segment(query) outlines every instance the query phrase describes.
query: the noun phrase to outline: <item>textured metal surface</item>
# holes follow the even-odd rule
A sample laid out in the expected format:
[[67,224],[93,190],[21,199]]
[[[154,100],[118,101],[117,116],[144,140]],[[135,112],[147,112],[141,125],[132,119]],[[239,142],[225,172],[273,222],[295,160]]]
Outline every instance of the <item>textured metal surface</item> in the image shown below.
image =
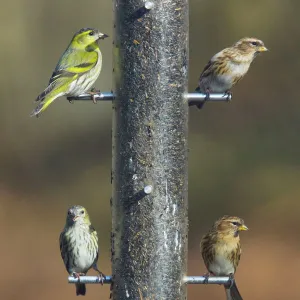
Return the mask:
[[[116,86],[114,92],[116,98],[113,102],[113,167],[112,174],[113,194],[111,203],[112,207],[112,267],[113,273],[112,296],[113,300],[134,299],[186,299],[186,287],[183,282],[187,263],[187,233],[188,229],[187,208],[187,137],[188,107],[185,95],[187,91],[188,55],[188,0],[154,0],[152,9],[146,12],[143,8],[145,3],[140,0],[114,0],[115,15],[114,70]],[[151,194],[147,194],[143,189],[147,186],[152,186]]]

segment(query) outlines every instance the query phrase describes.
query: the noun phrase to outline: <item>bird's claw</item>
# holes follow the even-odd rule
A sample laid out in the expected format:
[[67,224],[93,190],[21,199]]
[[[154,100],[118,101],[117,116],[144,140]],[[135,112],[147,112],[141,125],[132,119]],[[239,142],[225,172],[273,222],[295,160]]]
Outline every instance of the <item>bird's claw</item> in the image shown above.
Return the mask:
[[209,276],[210,278],[210,273],[206,273],[202,276],[205,278],[203,283],[206,284],[208,284]]
[[100,90],[96,90],[95,88],[92,88],[90,92],[87,93],[90,94],[92,96],[92,100],[94,104],[98,103],[96,101],[96,95],[100,94],[101,93]]
[[224,97],[226,97],[226,99],[229,103],[232,99],[232,93],[233,92],[227,91],[224,93]]
[[106,279],[105,273],[104,275],[103,273],[99,271],[98,279],[100,283],[101,281],[101,285],[105,284],[104,283],[105,278]]
[[79,273],[73,272],[73,274],[72,274],[74,278],[77,278],[78,280],[79,283],[80,281],[80,276],[84,276],[86,274],[82,273]]
[[234,275],[232,274],[233,273],[229,274],[229,283],[224,285],[226,286],[225,287],[229,289],[234,285],[234,280],[235,282]]
[[204,101],[209,101],[210,99],[210,91],[208,90],[206,90]]

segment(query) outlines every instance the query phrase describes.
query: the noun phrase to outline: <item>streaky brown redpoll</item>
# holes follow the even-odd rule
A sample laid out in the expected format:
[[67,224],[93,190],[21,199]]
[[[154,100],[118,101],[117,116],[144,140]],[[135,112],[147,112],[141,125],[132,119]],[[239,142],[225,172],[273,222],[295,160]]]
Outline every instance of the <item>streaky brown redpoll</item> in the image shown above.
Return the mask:
[[[203,236],[200,245],[201,253],[206,267],[210,274],[217,276],[228,276],[233,277],[240,260],[241,253],[241,249],[239,233],[240,231],[249,230],[241,218],[232,216],[224,216],[216,221],[208,233]],[[225,286],[227,300],[242,300],[241,296],[234,280],[230,286]]]
[[[200,93],[205,93],[209,100],[209,93],[230,93],[230,89],[242,78],[243,78],[248,71],[251,64],[257,55],[262,52],[268,51],[263,42],[256,38],[245,37],[241,39],[232,46],[224,49],[213,56],[205,67],[201,74],[196,91]],[[196,104],[199,109],[203,106],[205,102]],[[190,104],[194,105],[195,103]]]
[[[79,205],[75,205],[68,209],[65,227],[61,233],[59,238],[61,255],[67,271],[70,275],[80,279],[80,276],[85,275],[91,267],[98,272],[101,279],[106,276],[97,268],[98,252],[98,241],[97,232],[91,224],[89,216],[85,208]],[[86,289],[85,284],[80,283],[76,283],[76,295],[86,295]]]

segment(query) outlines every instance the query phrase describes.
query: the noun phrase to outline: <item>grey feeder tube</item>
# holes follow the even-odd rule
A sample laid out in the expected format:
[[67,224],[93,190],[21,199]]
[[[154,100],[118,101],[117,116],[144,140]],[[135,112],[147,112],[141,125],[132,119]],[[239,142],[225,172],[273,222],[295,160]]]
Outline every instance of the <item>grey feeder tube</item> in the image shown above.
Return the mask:
[[138,0],[114,0],[115,17],[114,66],[115,84],[113,106],[113,158],[112,175],[113,193],[111,202],[112,210],[112,300],[143,299],[186,299],[186,286],[184,282],[187,265],[187,235],[188,231],[187,200],[187,158],[188,106],[185,98],[188,82],[188,0],[156,0],[151,2]]

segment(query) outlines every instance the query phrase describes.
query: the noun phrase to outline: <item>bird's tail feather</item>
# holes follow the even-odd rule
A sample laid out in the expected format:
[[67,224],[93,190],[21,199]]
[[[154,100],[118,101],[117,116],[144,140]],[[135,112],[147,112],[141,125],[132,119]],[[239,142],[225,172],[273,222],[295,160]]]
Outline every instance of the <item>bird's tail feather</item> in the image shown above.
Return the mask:
[[197,106],[198,109],[202,109],[204,104],[204,102],[200,102],[202,103],[198,103]]
[[75,284],[76,286],[76,293],[77,297],[79,295],[85,295],[86,293],[86,288],[85,284],[81,283],[77,283]]
[[239,291],[235,282],[234,281],[230,288],[229,287],[225,287],[226,297],[227,300],[243,300],[242,296],[240,295]]
[[54,84],[50,84],[35,100],[37,102],[42,100],[45,99],[48,94],[53,90],[55,86]]
[[62,94],[58,94],[54,96],[50,94],[44,99],[44,100],[40,102],[36,108],[31,112],[30,116],[37,116],[47,108],[54,100],[60,96],[64,95]]
[[56,80],[52,82],[51,82],[45,90],[37,97],[35,101],[40,101],[39,105],[34,109],[30,115],[31,116],[37,116],[42,112],[57,98],[66,94],[64,91],[65,85],[60,81]]

